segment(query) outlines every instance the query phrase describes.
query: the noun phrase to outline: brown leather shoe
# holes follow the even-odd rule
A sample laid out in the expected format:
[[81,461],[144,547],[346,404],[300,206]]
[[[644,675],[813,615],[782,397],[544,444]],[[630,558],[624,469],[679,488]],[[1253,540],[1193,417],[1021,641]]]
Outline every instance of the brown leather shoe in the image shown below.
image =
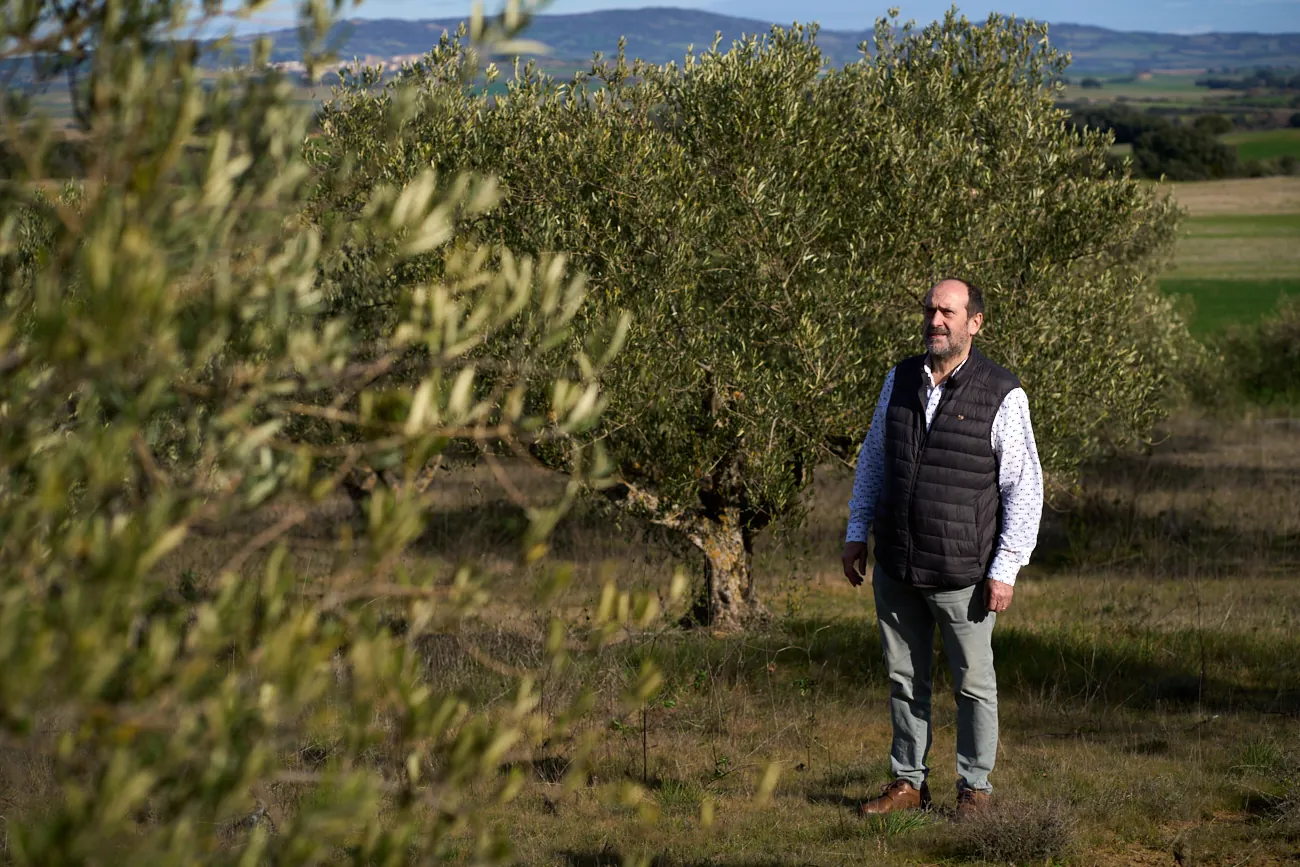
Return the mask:
[[991,794],[964,787],[958,789],[957,805],[953,821],[962,822],[973,819],[987,812],[991,803]]
[[929,810],[931,803],[930,793],[927,784],[923,782],[920,789],[915,788],[910,782],[904,779],[897,779],[882,788],[881,795],[859,805],[859,814],[863,816],[884,814],[897,811],[922,809]]

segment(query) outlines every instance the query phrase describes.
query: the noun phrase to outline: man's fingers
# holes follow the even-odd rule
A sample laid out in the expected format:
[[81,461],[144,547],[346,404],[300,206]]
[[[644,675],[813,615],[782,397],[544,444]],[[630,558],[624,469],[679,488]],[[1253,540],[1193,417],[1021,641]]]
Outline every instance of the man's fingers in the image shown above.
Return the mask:
[[987,583],[985,588],[986,608],[992,612],[999,613],[1008,609],[1012,600],[1013,593],[1012,586],[1001,584],[990,579]]
[[846,546],[842,556],[842,566],[846,579],[855,587],[860,585],[864,582],[867,556],[865,546],[851,543]]

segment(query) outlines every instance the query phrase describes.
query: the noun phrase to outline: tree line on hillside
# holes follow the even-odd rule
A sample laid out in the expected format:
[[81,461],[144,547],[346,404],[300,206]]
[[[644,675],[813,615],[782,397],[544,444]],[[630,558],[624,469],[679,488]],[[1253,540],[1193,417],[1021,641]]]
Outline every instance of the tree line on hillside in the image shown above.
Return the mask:
[[1300,71],[1288,68],[1261,67],[1250,73],[1236,77],[1222,76],[1209,76],[1195,80],[1196,85],[1213,90],[1247,90],[1262,89],[1285,90],[1300,90]]
[[[668,65],[628,64],[622,53],[563,83],[523,68],[500,98],[474,87],[483,45],[508,46],[529,18],[519,4],[450,38],[393,80],[359,69],[314,121],[286,77],[231,69],[213,83],[181,43],[157,35],[186,17],[172,1],[50,2],[0,15],[0,55],[85,48],[84,181],[62,185],[49,175],[51,136],[31,106],[0,102],[13,163],[0,214],[0,727],[10,748],[51,773],[57,791],[6,825],[8,851],[18,863],[210,863],[422,863],[452,856],[501,861],[500,841],[481,826],[483,808],[519,792],[518,761],[560,737],[587,706],[582,688],[543,703],[536,680],[623,630],[665,626],[658,593],[630,595],[609,584],[581,624],[564,619],[555,600],[568,572],[547,558],[548,535],[577,497],[591,495],[670,529],[704,561],[697,621],[738,629],[762,618],[751,566],[754,537],[777,521],[796,521],[813,474],[831,462],[851,463],[888,366],[919,349],[919,298],[938,277],[954,273],[985,286],[990,319],[980,345],[1021,374],[1031,396],[1044,465],[1064,479],[1085,459],[1146,438],[1200,348],[1153,279],[1176,237],[1177,207],[1109,162],[1107,134],[1063,125],[1052,84],[1067,64],[1038,25],[995,17],[978,26],[954,14],[919,30],[879,21],[870,58],[825,74],[813,31],[782,30]],[[412,555],[444,477],[426,474],[454,446],[541,463],[568,477],[557,502],[531,503],[511,560],[511,580],[536,580],[545,651],[536,671],[500,664],[511,699],[488,708],[429,683],[422,642],[463,629],[491,600],[470,568]],[[340,525],[328,556],[297,561],[286,537],[363,468],[392,482],[373,487],[362,526]],[[333,6],[318,1],[304,10],[305,68],[320,69]],[[213,573],[178,582],[174,565],[190,544],[215,550]],[[621,684],[629,708],[644,705],[659,677],[649,662]],[[635,807],[641,794],[621,786],[610,802]],[[293,811],[275,816],[273,793],[296,798]]]
[[1151,112],[1143,112],[1122,104],[1075,108],[1070,115],[1069,124],[1076,130],[1110,130],[1116,144],[1131,145],[1133,170],[1141,177],[1189,181],[1275,174],[1293,174],[1297,168],[1296,158],[1286,154],[1273,160],[1239,160],[1234,147],[1220,140],[1219,136],[1234,129],[1232,122],[1221,115],[1201,115],[1188,125]]

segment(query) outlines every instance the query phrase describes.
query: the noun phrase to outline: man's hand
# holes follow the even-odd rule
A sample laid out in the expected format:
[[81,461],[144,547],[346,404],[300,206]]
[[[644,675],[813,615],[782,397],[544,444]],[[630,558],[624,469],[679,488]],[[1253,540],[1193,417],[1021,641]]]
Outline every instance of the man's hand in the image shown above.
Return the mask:
[[988,578],[985,582],[985,598],[987,610],[996,613],[1003,612],[1010,606],[1014,593],[1014,587],[1004,582]]
[[868,545],[864,542],[847,542],[843,550],[842,561],[845,576],[852,585],[856,587],[861,585],[865,579],[868,554]]

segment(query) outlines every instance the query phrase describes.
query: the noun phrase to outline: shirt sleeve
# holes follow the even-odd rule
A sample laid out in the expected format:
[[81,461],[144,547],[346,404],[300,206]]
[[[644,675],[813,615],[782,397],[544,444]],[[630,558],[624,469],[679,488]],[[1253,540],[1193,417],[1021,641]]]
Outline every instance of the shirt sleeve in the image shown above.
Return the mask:
[[1023,389],[1017,388],[1009,392],[995,417],[992,432],[992,447],[998,462],[999,488],[1002,513],[1002,529],[988,574],[991,578],[1014,586],[1018,570],[1028,563],[1036,543],[1043,505],[1043,477],[1031,423],[1028,399]]
[[868,533],[874,514],[875,507],[882,488],[884,475],[884,439],[885,417],[892,394],[895,372],[892,368],[886,375],[869,429],[859,452],[856,466],[854,486],[849,504],[849,517],[846,542],[867,542]]

